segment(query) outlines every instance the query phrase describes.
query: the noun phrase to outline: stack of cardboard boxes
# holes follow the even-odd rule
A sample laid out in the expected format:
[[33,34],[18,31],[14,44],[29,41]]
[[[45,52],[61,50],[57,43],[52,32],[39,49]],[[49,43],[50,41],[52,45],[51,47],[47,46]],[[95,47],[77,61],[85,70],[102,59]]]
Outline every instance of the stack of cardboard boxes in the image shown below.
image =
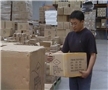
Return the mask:
[[40,7],[39,10],[39,20],[42,22],[46,21],[45,20],[45,12],[44,7]]
[[19,2],[13,1],[12,15],[12,20],[15,21],[22,22],[26,22],[32,20],[32,2],[30,1],[17,1]]
[[2,19],[1,23],[1,27],[0,32],[1,32],[0,36],[3,38],[5,38],[13,35],[15,31],[15,22],[11,21],[3,21]]
[[58,5],[57,11],[58,15],[57,20],[58,21],[57,32],[57,36],[59,36],[61,40],[62,45],[64,42],[64,40],[67,34],[71,31],[72,31],[72,27],[69,21],[69,16],[72,12],[72,11],[76,10],[80,10],[80,2],[78,1],[74,1],[64,2],[60,2],[59,0]]
[[1,1],[1,20],[10,20],[11,12],[11,1]]

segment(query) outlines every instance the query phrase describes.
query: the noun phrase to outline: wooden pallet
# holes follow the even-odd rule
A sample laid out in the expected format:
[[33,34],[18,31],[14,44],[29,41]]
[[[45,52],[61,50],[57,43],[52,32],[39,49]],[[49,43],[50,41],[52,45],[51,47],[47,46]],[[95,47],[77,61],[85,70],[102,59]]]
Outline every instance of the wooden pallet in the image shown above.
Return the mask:
[[61,77],[59,78],[52,84],[45,84],[45,89],[43,90],[56,90],[57,86],[59,85],[61,81]]

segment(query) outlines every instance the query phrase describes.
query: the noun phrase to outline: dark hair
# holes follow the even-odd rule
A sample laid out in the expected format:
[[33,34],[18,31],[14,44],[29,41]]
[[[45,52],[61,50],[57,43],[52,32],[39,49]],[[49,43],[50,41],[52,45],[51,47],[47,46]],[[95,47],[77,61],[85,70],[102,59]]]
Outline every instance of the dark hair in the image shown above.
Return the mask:
[[77,19],[81,21],[84,20],[84,16],[83,12],[79,10],[76,10],[72,12],[70,16],[70,19]]

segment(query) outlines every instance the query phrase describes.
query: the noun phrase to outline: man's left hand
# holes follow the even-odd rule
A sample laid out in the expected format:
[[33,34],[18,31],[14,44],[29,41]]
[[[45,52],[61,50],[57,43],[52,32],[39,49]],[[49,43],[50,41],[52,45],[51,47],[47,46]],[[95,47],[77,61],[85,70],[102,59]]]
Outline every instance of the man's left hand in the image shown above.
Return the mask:
[[88,78],[86,77],[91,73],[87,71],[78,71],[83,75],[80,77],[84,78]]

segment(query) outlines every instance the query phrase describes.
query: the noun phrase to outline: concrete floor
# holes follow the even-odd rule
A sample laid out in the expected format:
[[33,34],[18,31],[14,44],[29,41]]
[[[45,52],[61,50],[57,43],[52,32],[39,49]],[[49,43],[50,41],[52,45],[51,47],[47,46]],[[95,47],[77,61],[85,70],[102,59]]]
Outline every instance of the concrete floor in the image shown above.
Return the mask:
[[[97,52],[98,50],[97,58],[93,71],[93,73],[91,85],[91,90],[108,90],[108,40],[98,40],[96,41],[97,45]],[[68,78],[62,78],[60,85],[59,84],[56,90],[69,90],[69,83]]]

